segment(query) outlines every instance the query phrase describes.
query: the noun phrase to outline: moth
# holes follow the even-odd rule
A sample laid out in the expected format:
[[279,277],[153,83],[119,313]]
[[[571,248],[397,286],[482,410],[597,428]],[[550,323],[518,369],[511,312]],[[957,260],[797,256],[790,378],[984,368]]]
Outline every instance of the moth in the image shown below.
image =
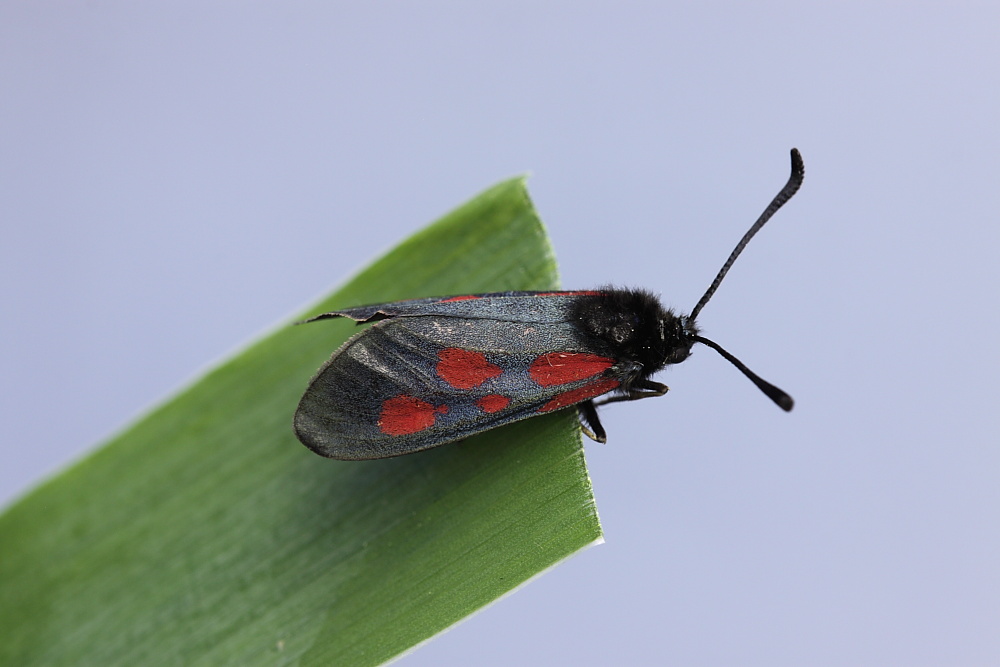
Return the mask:
[[316,373],[301,399],[294,417],[294,431],[301,442],[321,456],[347,460],[377,459],[412,453],[458,440],[513,422],[571,407],[579,411],[584,432],[599,443],[607,440],[596,409],[602,405],[665,395],[668,387],[650,378],[665,367],[685,361],[696,343],[715,349],[785,411],[793,409],[790,395],[759,377],[721,346],[700,334],[696,319],[742,251],[773,214],[797,192],[804,178],[804,165],[799,151],[792,148],[789,180],[743,237],[689,315],[674,313],[647,290],[608,287],[581,291],[516,291],[427,298],[346,308],[318,315],[306,322],[342,317],[374,325],[348,339]]

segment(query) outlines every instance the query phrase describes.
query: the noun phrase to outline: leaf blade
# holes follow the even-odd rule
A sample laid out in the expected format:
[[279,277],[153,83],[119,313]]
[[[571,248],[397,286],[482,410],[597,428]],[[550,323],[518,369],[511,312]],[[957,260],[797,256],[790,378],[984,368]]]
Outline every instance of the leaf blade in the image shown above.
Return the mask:
[[[39,487],[0,516],[0,626],[10,638],[0,644],[0,664],[329,664],[377,664],[424,640],[601,536],[574,416],[565,412],[534,419],[418,455],[380,461],[336,462],[318,458],[296,442],[289,426],[294,406],[312,371],[356,329],[345,321],[279,329],[212,370],[73,467]],[[395,247],[309,313],[341,306],[434,295],[515,289],[556,289],[555,259],[520,178],[495,186]]]

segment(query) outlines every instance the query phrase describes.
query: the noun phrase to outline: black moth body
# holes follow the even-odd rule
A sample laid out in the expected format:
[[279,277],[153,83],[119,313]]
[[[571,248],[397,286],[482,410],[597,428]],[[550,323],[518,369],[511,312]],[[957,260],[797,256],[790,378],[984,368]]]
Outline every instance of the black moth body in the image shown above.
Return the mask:
[[763,380],[716,343],[700,335],[695,319],[751,238],[800,187],[805,172],[800,154],[793,148],[791,178],[735,248],[707,291],[689,315],[677,315],[646,290],[608,287],[587,291],[509,292],[430,298],[349,308],[322,314],[307,321],[344,317],[374,325],[349,339],[316,373],[300,402],[293,421],[297,437],[308,447],[322,456],[347,460],[377,459],[410,453],[458,440],[508,423],[576,405],[588,436],[602,443],[607,439],[596,410],[598,405],[665,395],[667,387],[651,379],[660,369],[687,360],[695,343],[707,344],[731,362],[780,407],[790,411],[794,402],[789,395]]

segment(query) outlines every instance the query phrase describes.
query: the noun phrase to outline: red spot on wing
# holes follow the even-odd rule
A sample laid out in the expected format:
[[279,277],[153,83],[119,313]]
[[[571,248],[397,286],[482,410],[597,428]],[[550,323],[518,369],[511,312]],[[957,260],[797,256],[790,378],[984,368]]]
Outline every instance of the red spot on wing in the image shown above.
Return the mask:
[[424,430],[433,426],[437,415],[447,413],[448,409],[446,405],[436,406],[409,395],[401,394],[384,401],[378,423],[380,430],[388,435],[397,436],[411,434]]
[[490,394],[481,398],[476,401],[476,405],[486,413],[494,413],[504,409],[510,404],[511,398],[502,395]]
[[614,364],[612,359],[585,353],[559,352],[553,352],[541,355],[530,365],[529,372],[532,379],[538,384],[545,387],[563,384],[585,379],[598,375]]
[[439,360],[436,369],[438,376],[452,387],[459,389],[472,389],[501,374],[502,369],[488,361],[482,353],[458,348],[447,348],[438,352]]
[[613,390],[619,386],[619,381],[612,379],[604,379],[589,384],[583,387],[573,390],[565,392],[554,397],[538,409],[539,412],[546,412],[560,409],[606,393]]
[[447,298],[442,300],[438,303],[443,303],[460,301],[478,299],[483,297],[473,295],[463,295]]

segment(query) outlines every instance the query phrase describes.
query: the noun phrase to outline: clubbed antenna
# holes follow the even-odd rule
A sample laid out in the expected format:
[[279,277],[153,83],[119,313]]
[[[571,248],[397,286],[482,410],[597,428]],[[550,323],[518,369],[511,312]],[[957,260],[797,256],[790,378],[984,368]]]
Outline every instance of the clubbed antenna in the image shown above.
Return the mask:
[[736,259],[754,236],[774,214],[795,194],[802,184],[804,176],[804,164],[801,155],[794,147],[791,151],[791,174],[788,181],[737,245],[721,269],[708,289],[691,312],[688,318],[693,321],[714,294]]
[[709,346],[731,363],[747,377],[764,393],[781,408],[787,412],[792,410],[794,402],[790,395],[759,377],[735,357],[716,343],[701,336],[694,336],[693,340]]

